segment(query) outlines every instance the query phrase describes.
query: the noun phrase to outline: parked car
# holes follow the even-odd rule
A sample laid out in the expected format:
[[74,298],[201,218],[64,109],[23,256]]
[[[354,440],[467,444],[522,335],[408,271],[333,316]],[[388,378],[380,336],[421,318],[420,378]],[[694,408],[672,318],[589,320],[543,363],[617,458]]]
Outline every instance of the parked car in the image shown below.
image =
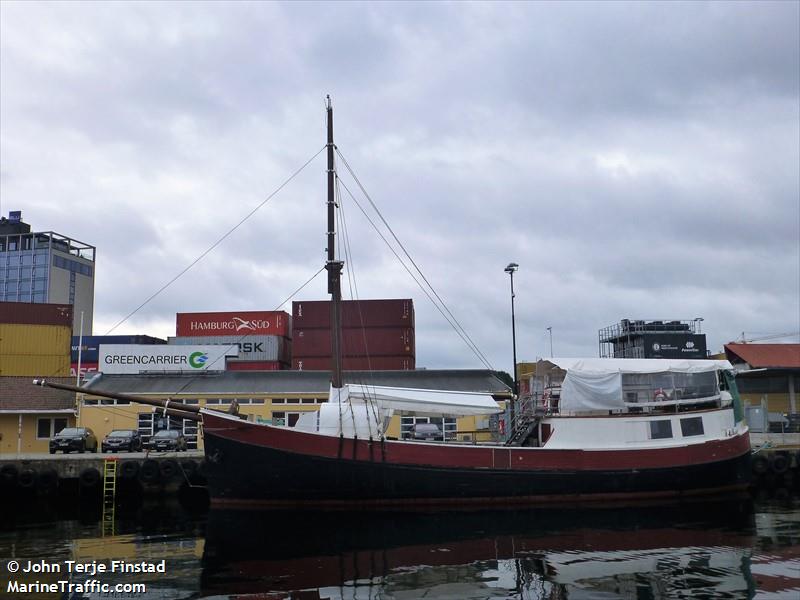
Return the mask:
[[443,435],[438,425],[431,423],[418,423],[412,426],[412,437],[416,440],[430,440],[443,441]]
[[183,451],[187,450],[187,443],[185,438],[181,432],[177,430],[161,430],[150,438],[149,447],[155,451],[169,451],[167,450]]
[[98,446],[97,438],[91,429],[84,427],[69,427],[63,429],[52,438],[49,443],[49,450],[51,454],[55,454],[59,450],[66,454],[73,450],[82,453],[88,450],[92,452],[97,452]]
[[142,450],[142,442],[139,432],[134,430],[113,430],[103,440],[101,446],[102,452],[113,451],[120,451],[125,450],[129,452],[136,452]]

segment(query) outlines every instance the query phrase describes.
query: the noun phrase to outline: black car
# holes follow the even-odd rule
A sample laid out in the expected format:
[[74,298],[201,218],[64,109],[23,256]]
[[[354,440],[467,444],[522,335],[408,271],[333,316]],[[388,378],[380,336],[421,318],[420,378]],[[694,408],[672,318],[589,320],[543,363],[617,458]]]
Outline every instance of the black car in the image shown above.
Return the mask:
[[161,430],[150,438],[149,447],[155,451],[169,451],[167,450],[183,451],[187,450],[187,443],[185,438],[181,432],[176,430]]
[[113,430],[103,440],[101,446],[102,452],[112,451],[120,451],[125,450],[129,452],[136,452],[142,450],[142,442],[138,431],[132,430]]
[[97,438],[90,428],[83,427],[69,427],[63,429],[52,438],[49,443],[49,450],[51,454],[55,454],[59,450],[66,454],[72,451],[76,451],[82,453],[88,450],[92,452],[97,452],[98,446]]

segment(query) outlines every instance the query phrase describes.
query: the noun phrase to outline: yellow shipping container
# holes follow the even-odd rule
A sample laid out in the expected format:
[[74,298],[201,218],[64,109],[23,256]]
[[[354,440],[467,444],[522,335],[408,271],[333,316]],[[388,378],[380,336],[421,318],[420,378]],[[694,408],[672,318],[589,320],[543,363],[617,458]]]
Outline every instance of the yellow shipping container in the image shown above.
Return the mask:
[[71,328],[63,326],[16,324],[0,324],[0,357],[26,355],[30,356],[53,355],[65,355],[69,361],[71,350],[71,341],[72,333]]
[[46,355],[36,356],[14,355],[0,355],[0,376],[14,376],[19,377],[23,376],[38,377],[70,377],[70,354],[65,355]]

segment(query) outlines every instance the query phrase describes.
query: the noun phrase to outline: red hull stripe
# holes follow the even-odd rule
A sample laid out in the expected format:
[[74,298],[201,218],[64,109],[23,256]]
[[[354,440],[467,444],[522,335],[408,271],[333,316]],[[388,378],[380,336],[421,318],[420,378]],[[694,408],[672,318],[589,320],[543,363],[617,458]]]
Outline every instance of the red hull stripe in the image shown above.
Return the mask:
[[616,450],[573,450],[517,447],[507,448],[460,445],[454,446],[388,440],[384,442],[326,436],[285,428],[266,426],[242,421],[237,422],[205,412],[203,416],[206,433],[243,444],[274,449],[306,456],[440,468],[481,469],[525,471],[555,470],[562,471],[597,471],[679,467],[719,462],[741,456],[751,451],[748,433],[724,439],[671,448]]

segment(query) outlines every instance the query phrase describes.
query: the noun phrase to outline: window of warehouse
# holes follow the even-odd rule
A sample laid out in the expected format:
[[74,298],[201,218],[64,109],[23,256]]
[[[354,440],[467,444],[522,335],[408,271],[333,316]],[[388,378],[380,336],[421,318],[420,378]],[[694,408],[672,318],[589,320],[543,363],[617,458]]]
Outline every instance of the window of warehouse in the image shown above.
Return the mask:
[[59,432],[67,426],[67,419],[62,417],[57,417],[55,418],[41,418],[37,419],[37,439],[49,439]]

